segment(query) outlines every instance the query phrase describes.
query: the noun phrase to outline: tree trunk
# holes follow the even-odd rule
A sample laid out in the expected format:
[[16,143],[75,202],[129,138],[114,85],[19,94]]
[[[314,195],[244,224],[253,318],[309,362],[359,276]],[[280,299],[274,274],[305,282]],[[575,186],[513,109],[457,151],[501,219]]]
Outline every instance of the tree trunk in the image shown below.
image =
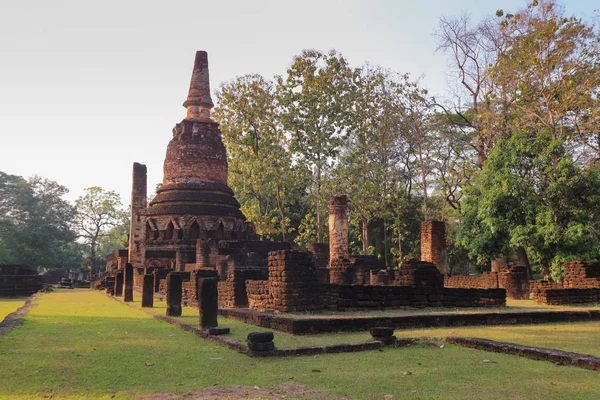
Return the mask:
[[521,246],[518,246],[516,250],[519,261],[522,264],[527,268],[527,274],[528,280],[532,280],[533,278],[532,270],[525,248]]
[[368,228],[369,220],[363,216],[362,221],[362,240],[363,254],[365,255],[369,255],[369,237]]
[[388,219],[384,218],[383,222],[383,226],[384,252],[384,257],[386,269],[389,265],[389,261],[388,254],[389,253],[388,249],[387,230],[387,220]]
[[319,166],[317,169],[317,184],[316,201],[317,205],[316,209],[317,213],[316,217],[317,223],[316,232],[317,230],[317,242],[322,243],[322,234],[321,211],[320,207],[321,203],[321,170]]

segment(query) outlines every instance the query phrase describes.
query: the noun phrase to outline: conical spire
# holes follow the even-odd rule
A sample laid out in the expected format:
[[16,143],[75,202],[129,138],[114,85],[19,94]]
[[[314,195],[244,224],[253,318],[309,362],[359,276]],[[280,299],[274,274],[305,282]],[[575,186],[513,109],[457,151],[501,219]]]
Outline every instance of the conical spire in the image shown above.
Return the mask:
[[187,108],[187,119],[200,120],[210,120],[210,110],[214,105],[211,98],[210,93],[208,58],[206,51],[196,51],[194,66],[188,96],[183,106]]

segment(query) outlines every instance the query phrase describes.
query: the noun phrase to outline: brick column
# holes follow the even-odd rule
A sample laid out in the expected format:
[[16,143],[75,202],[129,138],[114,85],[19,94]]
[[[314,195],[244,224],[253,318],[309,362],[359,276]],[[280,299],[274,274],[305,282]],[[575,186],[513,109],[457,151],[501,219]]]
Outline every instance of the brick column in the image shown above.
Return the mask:
[[423,221],[421,224],[421,260],[433,263],[441,273],[445,275],[447,270],[446,249],[446,240],[445,223],[441,221]]
[[133,181],[132,185],[130,234],[129,235],[129,252],[128,261],[136,267],[143,267],[145,262],[145,219],[143,213],[147,205],[147,169],[145,165],[134,162],[133,169]]
[[330,263],[334,260],[340,258],[347,258],[349,254],[348,251],[348,227],[347,204],[348,202],[346,194],[339,196],[331,196],[329,203],[329,237]]

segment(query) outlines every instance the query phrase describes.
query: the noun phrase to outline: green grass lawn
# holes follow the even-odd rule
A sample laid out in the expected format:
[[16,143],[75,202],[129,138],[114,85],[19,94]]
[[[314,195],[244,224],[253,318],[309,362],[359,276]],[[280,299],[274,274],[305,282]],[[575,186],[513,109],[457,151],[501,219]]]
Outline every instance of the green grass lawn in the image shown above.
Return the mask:
[[[226,336],[241,342],[245,342],[248,334],[252,332],[262,331],[260,332],[271,331],[276,335],[274,341],[277,348],[293,348],[309,346],[323,346],[343,343],[346,344],[361,343],[373,340],[369,332],[342,333],[338,334],[302,335],[294,335],[245,323],[231,318],[226,318],[219,315],[218,322],[220,327],[227,327],[231,329],[231,334]],[[182,316],[177,318],[183,322],[193,326],[199,326],[199,312],[197,308],[183,306],[182,311]],[[144,308],[144,310],[158,315],[166,315],[166,302],[154,299],[154,308]],[[141,309],[141,300],[134,293],[134,302],[130,303],[133,306]]]
[[398,337],[440,337],[451,336],[474,337],[532,346],[552,348],[573,352],[592,355],[600,357],[600,322],[579,322],[575,323],[565,323],[530,325],[504,326],[480,327],[451,327],[424,329],[415,329],[397,330],[394,334]]
[[185,394],[206,386],[249,385],[263,387],[293,380],[331,395],[341,395],[359,399],[380,399],[388,393],[395,399],[497,399],[516,398],[539,399],[597,399],[600,392],[600,378],[597,372],[505,355],[485,352],[447,345],[443,348],[421,345],[405,348],[355,353],[263,359],[249,357],[219,346],[108,298],[103,293],[87,290],[59,290],[38,297],[38,305],[30,310],[23,325],[0,339],[0,398],[66,397],[77,398],[130,398],[143,393],[170,392]]
[[0,298],[0,322],[9,314],[15,311],[19,308],[25,304],[26,298]]

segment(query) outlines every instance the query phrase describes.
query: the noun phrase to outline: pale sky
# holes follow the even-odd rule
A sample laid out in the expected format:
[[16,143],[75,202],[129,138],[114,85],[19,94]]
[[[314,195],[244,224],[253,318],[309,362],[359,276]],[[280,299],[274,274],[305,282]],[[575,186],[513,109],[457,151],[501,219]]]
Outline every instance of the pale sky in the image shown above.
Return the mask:
[[[56,181],[70,189],[69,200],[75,200],[89,185],[119,192],[126,207],[130,202],[131,170],[133,161],[147,164],[149,192],[162,180],[162,165],[173,125],[186,116],[182,104],[186,97],[196,49],[208,51],[212,91],[221,83],[247,73],[260,73],[267,77],[285,72],[293,57],[304,49],[339,50],[354,67],[367,62],[422,78],[421,82],[439,97],[447,92],[447,56],[436,51],[434,33],[440,16],[453,17],[467,11],[477,20],[500,9],[513,11],[525,5],[525,0],[449,0],[279,1],[255,0],[173,1],[0,0],[0,171],[26,177],[37,174]],[[562,1],[568,14],[589,20],[599,6],[595,0]]]

